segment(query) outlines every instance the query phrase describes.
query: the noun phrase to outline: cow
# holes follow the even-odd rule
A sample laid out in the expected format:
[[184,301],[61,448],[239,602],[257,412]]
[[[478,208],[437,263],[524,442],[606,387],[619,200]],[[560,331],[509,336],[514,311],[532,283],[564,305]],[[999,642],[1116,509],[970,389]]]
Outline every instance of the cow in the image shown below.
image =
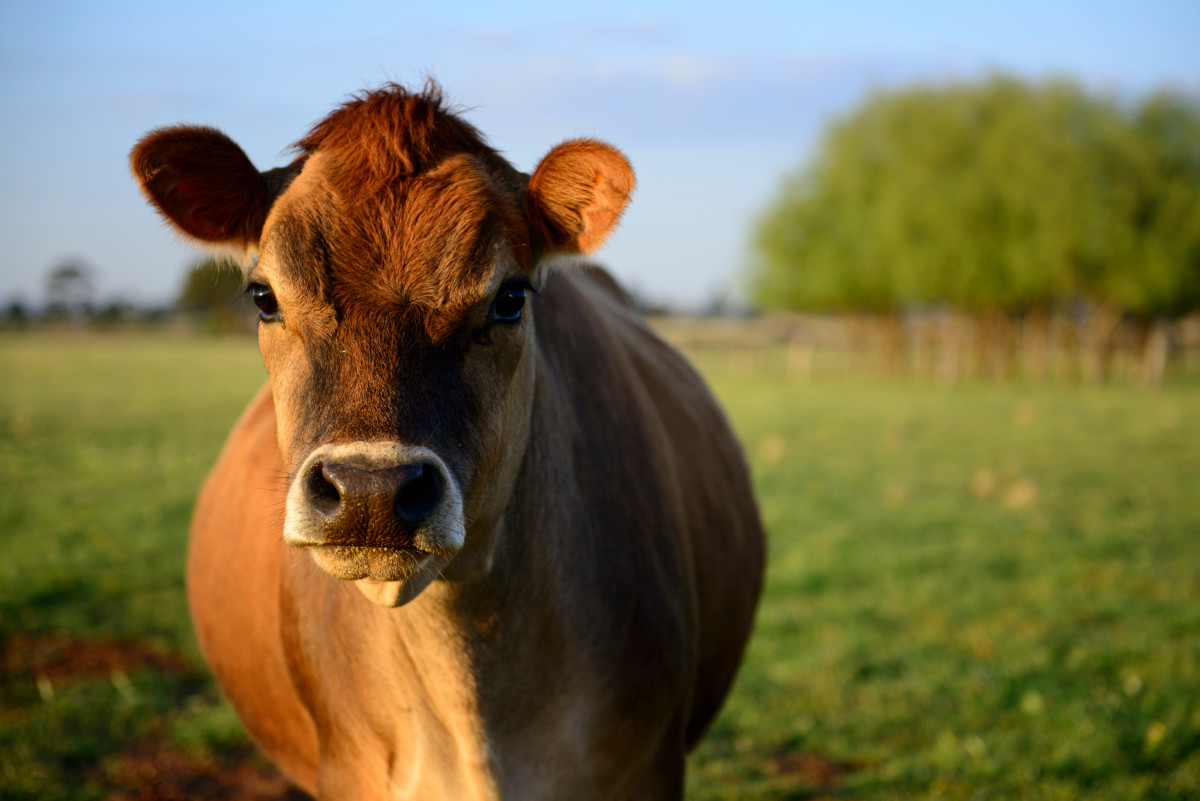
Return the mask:
[[557,145],[526,175],[506,161],[431,83],[416,91],[392,83],[354,95],[310,129],[287,166],[259,172],[235,142],[211,127],[177,126],[152,130],[131,151],[132,172],[148,200],[186,239],[245,255],[247,292],[259,310],[258,341],[269,379],[236,424],[199,497],[191,528],[186,579],[190,610],[203,653],[252,738],[289,779],[319,799],[681,799],[687,753],[699,742],[727,696],[751,630],[764,570],[764,536],[741,448],[704,383],[677,352],[654,335],[610,275],[584,261],[615,228],[634,187],[634,172],[622,152],[600,141],[580,138]]

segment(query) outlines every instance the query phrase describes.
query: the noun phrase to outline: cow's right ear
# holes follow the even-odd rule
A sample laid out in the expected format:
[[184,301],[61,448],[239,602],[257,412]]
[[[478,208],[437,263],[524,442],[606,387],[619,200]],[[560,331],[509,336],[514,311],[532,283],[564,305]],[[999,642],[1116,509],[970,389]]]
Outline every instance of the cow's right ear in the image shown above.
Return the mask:
[[259,173],[241,148],[223,133],[212,128],[195,126],[175,126],[152,131],[139,141],[131,153],[131,169],[143,192],[169,222],[183,234],[207,244],[227,245],[244,249],[257,246],[272,199],[269,175]]

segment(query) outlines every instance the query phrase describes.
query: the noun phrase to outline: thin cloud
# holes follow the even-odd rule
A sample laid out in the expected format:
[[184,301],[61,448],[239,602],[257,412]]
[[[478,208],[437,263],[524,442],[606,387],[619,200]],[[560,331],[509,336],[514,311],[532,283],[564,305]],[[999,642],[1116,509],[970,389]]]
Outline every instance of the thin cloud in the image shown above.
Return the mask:
[[583,37],[600,41],[630,43],[661,46],[679,40],[684,29],[678,21],[664,18],[641,18],[643,19],[605,20],[586,20],[559,27],[563,32],[573,36]]

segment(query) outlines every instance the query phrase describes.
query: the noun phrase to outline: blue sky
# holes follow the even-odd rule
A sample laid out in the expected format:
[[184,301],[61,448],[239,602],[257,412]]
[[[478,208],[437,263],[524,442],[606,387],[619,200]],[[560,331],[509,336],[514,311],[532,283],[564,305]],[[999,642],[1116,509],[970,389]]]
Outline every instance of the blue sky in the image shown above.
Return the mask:
[[750,261],[747,231],[784,172],[798,166],[832,116],[850,109],[872,91],[911,83],[965,80],[1000,70],[1034,79],[1064,75],[1098,91],[1133,97],[1162,85],[1200,93],[1200,3],[1193,2],[792,2],[482,3],[341,2],[336,5],[300,2],[90,3],[10,1],[0,9],[0,299],[41,303],[46,272],[65,258],[79,257],[95,268],[99,300],[165,301],[175,295],[197,251],[177,240],[144,204],[127,172],[126,155],[135,140],[152,127],[179,122],[212,124],[233,136],[262,170],[285,162],[284,149],[349,93],[388,80],[414,84],[433,74],[474,123],[521,169],[530,170],[545,150],[565,138],[584,135],[607,139],[630,155],[640,183],[623,225],[599,257],[627,284],[654,298],[692,305],[740,284]]

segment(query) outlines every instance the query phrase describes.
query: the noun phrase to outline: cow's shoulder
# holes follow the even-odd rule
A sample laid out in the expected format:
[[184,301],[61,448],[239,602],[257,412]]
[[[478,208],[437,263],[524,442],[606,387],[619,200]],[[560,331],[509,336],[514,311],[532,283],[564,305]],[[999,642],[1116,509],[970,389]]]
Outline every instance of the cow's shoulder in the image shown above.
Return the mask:
[[221,456],[206,481],[193,516],[188,553],[187,584],[189,604],[201,648],[252,737],[292,780],[309,789],[315,786],[317,750],[315,727],[291,682],[280,629],[279,586],[281,564],[295,561],[281,541],[285,473],[276,442],[275,411],[270,389],[265,385],[245,410],[226,441]]

